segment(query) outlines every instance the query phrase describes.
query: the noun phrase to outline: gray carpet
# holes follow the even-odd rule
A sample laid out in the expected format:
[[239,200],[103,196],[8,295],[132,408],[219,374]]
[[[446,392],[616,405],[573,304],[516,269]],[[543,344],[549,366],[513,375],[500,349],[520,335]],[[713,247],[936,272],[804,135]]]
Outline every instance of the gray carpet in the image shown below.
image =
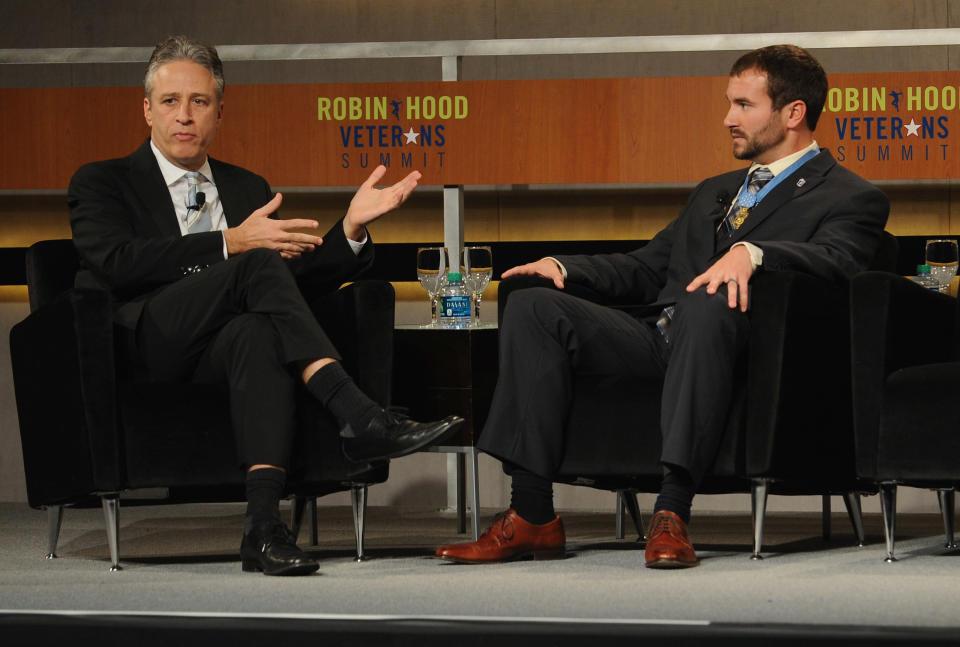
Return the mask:
[[[129,508],[121,509],[121,573],[108,572],[108,553],[100,509],[67,510],[56,560],[46,560],[46,514],[18,504],[0,504],[0,613],[14,610],[228,614],[350,615],[459,618],[570,619],[911,627],[960,627],[960,551],[944,552],[941,520],[935,515],[902,515],[898,520],[898,563],[886,565],[878,517],[867,517],[868,546],[857,548],[844,515],[835,515],[833,541],[821,540],[819,515],[779,514],[768,517],[764,561],[750,561],[751,523],[744,515],[695,515],[691,528],[703,564],[685,571],[652,571],[642,567],[642,552],[634,540],[614,540],[613,514],[564,514],[571,554],[566,560],[471,566],[442,563],[431,558],[435,545],[458,540],[453,515],[431,511],[403,512],[381,508],[370,509],[366,536],[369,561],[354,564],[351,514],[347,508],[320,508],[320,546],[312,548],[321,559],[320,575],[300,578],[273,578],[241,572],[238,559],[242,506],[218,504]],[[303,528],[301,547],[309,532]]]

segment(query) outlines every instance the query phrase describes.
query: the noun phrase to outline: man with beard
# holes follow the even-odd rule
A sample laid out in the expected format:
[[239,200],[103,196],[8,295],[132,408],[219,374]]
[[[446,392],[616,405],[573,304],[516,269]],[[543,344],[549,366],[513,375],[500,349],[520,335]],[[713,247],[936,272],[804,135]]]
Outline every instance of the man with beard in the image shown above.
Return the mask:
[[[553,510],[552,482],[563,456],[563,436],[576,373],[663,378],[661,416],[663,480],[648,533],[646,567],[683,568],[699,564],[687,530],[693,497],[703,476],[715,460],[732,396],[734,366],[749,337],[749,282],[756,272],[793,270],[841,283],[865,267],[876,251],[889,211],[888,199],[877,188],[837,164],[829,151],[821,150],[812,136],[827,96],[828,82],[821,65],[806,50],[786,44],[748,52],[732,66],[726,92],[729,108],[723,123],[732,136],[734,157],[751,161],[751,167],[704,180],[694,191],[680,215],[645,246],[630,253],[550,257],[505,271],[502,276],[533,275],[551,279],[558,289],[532,288],[513,293],[501,322],[500,373],[489,416],[477,446],[501,460],[512,479],[511,506],[478,541],[440,547],[436,556],[452,561],[478,564],[526,557],[549,558],[565,554],[563,523]],[[562,290],[566,284],[582,285],[608,297],[655,305],[659,315],[645,319],[569,296]]]

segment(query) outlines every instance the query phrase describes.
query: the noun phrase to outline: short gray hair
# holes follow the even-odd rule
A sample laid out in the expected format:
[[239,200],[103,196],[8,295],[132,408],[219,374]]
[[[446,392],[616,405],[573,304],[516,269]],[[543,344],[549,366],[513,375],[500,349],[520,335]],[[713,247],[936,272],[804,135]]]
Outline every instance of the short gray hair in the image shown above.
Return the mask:
[[156,46],[149,60],[144,79],[145,96],[149,99],[152,89],[153,78],[156,72],[162,65],[179,60],[189,60],[198,64],[209,70],[215,81],[216,92],[218,101],[222,100],[225,85],[222,62],[215,48],[211,46],[192,39],[186,36],[179,35],[169,37]]

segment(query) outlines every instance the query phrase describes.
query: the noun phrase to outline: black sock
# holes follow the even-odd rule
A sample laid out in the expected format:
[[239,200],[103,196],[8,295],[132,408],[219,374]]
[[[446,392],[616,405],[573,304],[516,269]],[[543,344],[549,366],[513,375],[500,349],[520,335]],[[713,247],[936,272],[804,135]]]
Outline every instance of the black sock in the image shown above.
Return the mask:
[[696,490],[696,486],[688,471],[672,464],[666,467],[661,489],[654,506],[654,513],[663,510],[671,511],[678,515],[684,523],[688,524],[690,519],[692,501]]
[[373,417],[381,411],[381,407],[360,390],[339,362],[332,362],[317,370],[306,384],[307,391],[320,401],[336,418],[341,425],[349,424],[355,432],[362,432]]
[[519,468],[514,468],[511,474],[512,479],[511,508],[522,518],[529,523],[538,525],[548,523],[554,520],[556,516],[553,504],[552,482],[537,475]]
[[253,526],[257,524],[274,520],[280,521],[279,508],[279,501],[283,494],[286,480],[286,474],[283,470],[272,468],[260,468],[247,472],[245,485],[248,505],[244,521],[244,532],[249,533]]

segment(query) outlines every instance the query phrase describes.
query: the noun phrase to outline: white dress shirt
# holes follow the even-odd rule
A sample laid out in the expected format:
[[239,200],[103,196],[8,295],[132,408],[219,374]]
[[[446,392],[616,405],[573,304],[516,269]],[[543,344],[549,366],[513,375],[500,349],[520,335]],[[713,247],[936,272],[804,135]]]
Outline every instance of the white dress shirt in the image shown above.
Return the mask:
[[[187,222],[188,211],[187,204],[188,183],[186,177],[186,171],[171,163],[151,141],[150,144],[170,194],[176,212],[178,224],[182,235],[188,235]],[[202,209],[210,211],[212,230],[225,231],[228,227],[216,186],[213,181],[213,177],[208,158],[198,171],[201,177],[197,189],[205,194],[205,200]],[[359,254],[368,237],[365,230],[362,242],[346,239],[355,254]],[[225,237],[223,243],[223,256],[225,260],[228,256]]]

